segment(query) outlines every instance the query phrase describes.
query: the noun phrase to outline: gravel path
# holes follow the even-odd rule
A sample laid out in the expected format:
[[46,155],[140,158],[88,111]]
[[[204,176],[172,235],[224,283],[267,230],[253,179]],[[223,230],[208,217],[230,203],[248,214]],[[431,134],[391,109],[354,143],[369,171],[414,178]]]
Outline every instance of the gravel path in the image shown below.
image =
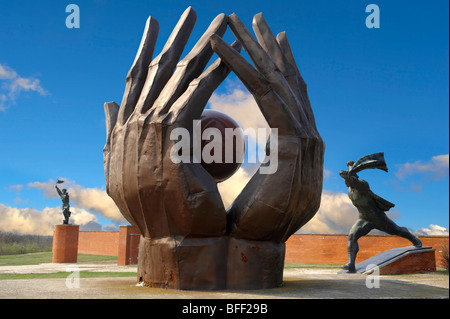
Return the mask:
[[299,298],[355,298],[449,298],[449,286],[448,275],[433,273],[409,275],[385,276],[379,276],[377,284],[366,275],[358,274],[337,274],[338,268],[300,268],[286,269],[284,275],[284,284],[281,288],[271,289],[240,291],[183,291],[166,289],[148,288],[137,285],[135,276],[110,278],[73,278],[77,271],[136,272],[136,266],[118,266],[112,263],[95,263],[59,264],[47,263],[38,265],[22,266],[0,266],[0,273],[35,273],[68,272],[67,278],[53,279],[34,279],[0,280],[0,298],[28,298],[32,299],[41,298],[57,299],[61,298],[92,299],[178,299],[182,298],[207,299],[276,299]]

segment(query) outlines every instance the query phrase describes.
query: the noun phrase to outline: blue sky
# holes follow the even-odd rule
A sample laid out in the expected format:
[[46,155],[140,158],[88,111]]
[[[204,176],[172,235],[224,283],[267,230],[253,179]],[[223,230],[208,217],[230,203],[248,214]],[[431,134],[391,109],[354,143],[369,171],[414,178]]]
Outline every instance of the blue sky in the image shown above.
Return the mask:
[[[416,231],[425,229],[448,232],[449,83],[448,1],[378,1],[228,1],[41,1],[0,1],[0,230],[43,233],[55,219],[62,219],[58,210],[61,202],[53,188],[56,178],[65,178],[78,222],[108,229],[123,223],[114,213],[104,194],[105,188],[102,151],[105,140],[104,102],[113,100],[120,103],[124,88],[125,77],[134,59],[147,17],[152,16],[159,20],[160,30],[155,55],[161,50],[179,17],[189,5],[197,11],[198,20],[187,47],[191,48],[217,14],[236,14],[250,28],[254,14],[262,12],[275,34],[282,31],[287,32],[296,60],[306,81],[318,128],[326,144],[323,206],[318,224],[327,224],[328,228],[304,227],[308,232],[346,232],[356,217],[345,212],[352,209],[346,198],[346,187],[338,174],[348,160],[384,151],[389,173],[377,170],[360,172],[360,177],[368,181],[374,192],[396,204],[391,216],[400,224]],[[244,89],[232,73],[219,88],[216,97],[230,98],[236,92]],[[71,3],[78,4],[80,11],[80,29],[66,28],[66,6]],[[366,28],[366,5],[376,3],[380,9],[380,29]],[[224,37],[229,43],[235,39],[229,29]],[[36,227],[25,227],[29,223],[35,223]]]

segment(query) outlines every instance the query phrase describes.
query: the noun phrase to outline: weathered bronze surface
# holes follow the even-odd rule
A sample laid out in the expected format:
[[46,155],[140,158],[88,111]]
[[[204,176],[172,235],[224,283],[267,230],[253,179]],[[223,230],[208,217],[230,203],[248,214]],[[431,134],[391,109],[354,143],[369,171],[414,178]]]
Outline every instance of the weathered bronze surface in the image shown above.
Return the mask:
[[[280,33],[275,39],[261,13],[256,15],[253,22],[258,42],[236,16],[218,15],[185,58],[178,62],[196,21],[196,12],[189,7],[183,14],[160,54],[152,59],[159,27],[157,21],[149,17],[137,56],[127,76],[125,92],[120,108],[115,102],[105,103],[107,141],[104,150],[104,162],[107,191],[128,221],[142,233],[139,255],[138,277],[152,286],[182,289],[252,289],[276,287],[282,282],[285,242],[291,235],[311,219],[319,208],[322,186],[324,144],[317,130],[305,83],[298,70],[285,33]],[[193,119],[199,119],[210,96],[232,69],[255,98],[270,127],[278,129],[278,169],[272,174],[255,174],[227,212],[224,207],[214,179],[199,163],[174,163],[170,157],[170,151],[175,142],[169,138],[172,130],[182,127],[192,132]],[[221,39],[228,24],[239,41],[230,46]],[[240,44],[245,48],[255,67],[244,59],[239,52]],[[214,51],[221,57],[204,70]]]

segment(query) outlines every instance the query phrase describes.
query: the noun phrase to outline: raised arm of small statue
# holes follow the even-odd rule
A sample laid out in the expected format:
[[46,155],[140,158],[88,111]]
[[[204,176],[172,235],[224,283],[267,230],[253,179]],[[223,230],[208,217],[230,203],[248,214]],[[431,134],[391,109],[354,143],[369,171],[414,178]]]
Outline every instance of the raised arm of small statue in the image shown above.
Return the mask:
[[61,195],[62,197],[62,192],[61,191],[56,184],[55,187],[60,197]]

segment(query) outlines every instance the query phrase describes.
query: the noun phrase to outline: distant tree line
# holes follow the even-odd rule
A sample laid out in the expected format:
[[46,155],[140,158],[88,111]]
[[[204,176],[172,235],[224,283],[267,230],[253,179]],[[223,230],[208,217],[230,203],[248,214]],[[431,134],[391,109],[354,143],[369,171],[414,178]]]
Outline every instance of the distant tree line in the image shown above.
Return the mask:
[[52,242],[53,236],[32,235],[28,235],[20,234],[12,232],[4,232],[0,231],[0,255],[10,255],[30,253],[37,252],[52,251]]

